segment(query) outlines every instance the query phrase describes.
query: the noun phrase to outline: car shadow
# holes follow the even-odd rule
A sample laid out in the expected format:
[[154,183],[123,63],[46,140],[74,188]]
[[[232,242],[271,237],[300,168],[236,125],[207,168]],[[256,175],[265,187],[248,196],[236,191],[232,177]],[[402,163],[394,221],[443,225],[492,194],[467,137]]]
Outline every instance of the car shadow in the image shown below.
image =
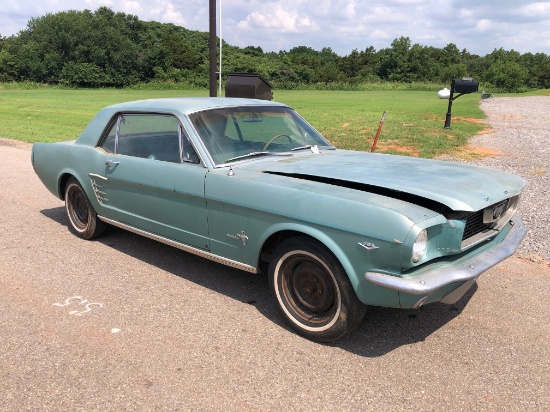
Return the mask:
[[[111,227],[106,235],[95,240],[115,250],[206,288],[248,305],[252,305],[264,316],[279,327],[286,329],[289,333],[293,333],[280,316],[271,297],[266,274],[262,273],[255,275],[222,265],[118,228]],[[421,342],[449,322],[459,316],[477,290],[477,283],[454,305],[435,303],[413,310],[398,309],[369,306],[364,320],[356,332],[345,338],[330,345],[364,357],[379,357],[391,352],[399,347]],[[40,211],[44,216],[66,227],[72,232],[63,206]]]
[[335,343],[334,346],[361,356],[370,357],[377,357],[382,356],[402,346],[409,345],[421,342],[448,323],[461,314],[478,289],[476,282],[459,301],[452,305],[437,303],[429,304],[418,309],[399,309],[369,306],[364,320],[358,329],[357,332]]

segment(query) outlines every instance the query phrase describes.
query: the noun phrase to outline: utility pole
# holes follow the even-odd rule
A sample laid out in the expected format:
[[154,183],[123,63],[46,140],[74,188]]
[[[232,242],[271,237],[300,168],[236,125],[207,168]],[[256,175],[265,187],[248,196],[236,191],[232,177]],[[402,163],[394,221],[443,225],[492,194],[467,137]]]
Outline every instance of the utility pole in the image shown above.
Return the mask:
[[216,76],[217,56],[216,31],[216,0],[209,0],[209,65],[209,69],[210,97],[217,97],[217,80]]

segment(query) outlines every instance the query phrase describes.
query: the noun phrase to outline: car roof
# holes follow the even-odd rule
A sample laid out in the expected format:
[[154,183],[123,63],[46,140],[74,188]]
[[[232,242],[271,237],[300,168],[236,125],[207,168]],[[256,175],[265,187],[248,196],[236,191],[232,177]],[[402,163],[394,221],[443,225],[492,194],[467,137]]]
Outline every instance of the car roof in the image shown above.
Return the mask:
[[80,145],[95,146],[99,138],[101,133],[116,114],[126,112],[146,112],[169,113],[183,118],[189,114],[205,110],[228,107],[259,106],[287,107],[284,104],[265,100],[242,98],[194,97],[181,97],[177,98],[165,98],[131,101],[108,106],[99,111],[80,135],[75,142]]
[[180,97],[176,98],[169,98],[151,99],[127,102],[114,105],[104,108],[116,112],[128,110],[135,111],[143,110],[148,111],[167,111],[175,113],[186,114],[204,110],[226,107],[245,106],[285,106],[284,104],[265,100],[243,98],[195,97]]

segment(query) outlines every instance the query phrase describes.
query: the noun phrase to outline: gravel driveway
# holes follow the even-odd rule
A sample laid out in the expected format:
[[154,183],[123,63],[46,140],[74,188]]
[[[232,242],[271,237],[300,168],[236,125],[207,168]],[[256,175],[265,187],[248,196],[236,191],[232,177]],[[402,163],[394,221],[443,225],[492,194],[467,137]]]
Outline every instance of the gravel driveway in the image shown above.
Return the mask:
[[521,176],[527,180],[528,184],[523,193],[519,210],[529,231],[518,251],[520,255],[529,257],[532,261],[550,264],[550,134],[550,96],[535,96],[531,97],[502,97],[483,100],[480,106],[487,116],[486,122],[493,131],[476,136],[469,141],[471,145],[494,149],[501,154],[483,158],[472,163],[511,172]]

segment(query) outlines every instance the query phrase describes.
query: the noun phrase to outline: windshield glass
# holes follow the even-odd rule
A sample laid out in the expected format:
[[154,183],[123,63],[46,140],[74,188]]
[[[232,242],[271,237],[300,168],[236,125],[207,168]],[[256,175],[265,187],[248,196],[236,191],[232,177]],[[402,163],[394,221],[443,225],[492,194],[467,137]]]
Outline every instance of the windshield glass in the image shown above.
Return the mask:
[[266,155],[287,152],[300,147],[315,145],[321,147],[325,146],[332,148],[331,144],[321,136],[318,132],[291,109],[286,107],[260,106],[252,106],[215,109],[191,114],[190,119],[215,163],[221,164],[250,157],[261,157],[257,154]]

